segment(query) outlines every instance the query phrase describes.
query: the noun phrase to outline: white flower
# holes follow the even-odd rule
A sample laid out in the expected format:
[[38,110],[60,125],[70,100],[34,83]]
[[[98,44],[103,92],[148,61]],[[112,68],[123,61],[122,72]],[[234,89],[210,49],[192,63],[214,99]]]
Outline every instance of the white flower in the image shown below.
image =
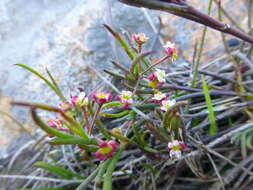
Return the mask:
[[181,158],[182,154],[182,151],[186,148],[186,144],[182,141],[174,140],[173,141],[168,143],[168,150],[171,158],[173,159],[177,159]]
[[167,112],[170,108],[176,104],[176,100],[172,99],[174,100],[166,100],[162,101],[162,105],[161,110],[165,112]]
[[133,103],[133,98],[132,100],[133,93],[130,91],[122,91],[116,98],[116,100],[120,101],[123,105],[123,107],[127,108],[129,105]]
[[79,106],[89,105],[88,104],[88,98],[85,93],[86,92],[82,92],[78,95],[76,104]]
[[166,81],[165,76],[166,78],[166,74],[164,70],[156,69],[156,72],[155,72],[157,79],[159,82],[163,82],[164,83]]
[[168,41],[162,46],[166,49],[169,49],[167,48],[174,49],[175,48],[175,44],[169,41]]
[[132,101],[132,97],[133,93],[130,91],[122,91],[121,96],[122,100],[125,101]]
[[166,99],[166,97],[167,99],[166,94],[163,93],[159,91],[160,92],[155,93],[153,98],[151,99],[154,100],[156,102],[160,102]]

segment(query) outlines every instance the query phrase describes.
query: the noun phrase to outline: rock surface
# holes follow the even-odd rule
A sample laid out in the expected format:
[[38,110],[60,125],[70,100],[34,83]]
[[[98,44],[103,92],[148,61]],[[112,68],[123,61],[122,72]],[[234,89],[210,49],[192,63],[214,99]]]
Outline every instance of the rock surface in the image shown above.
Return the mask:
[[[155,35],[146,16],[144,14],[142,9],[126,6],[115,1],[95,0],[91,1],[87,0],[74,0],[70,1],[62,0],[36,0],[27,2],[26,0],[0,0],[0,74],[1,78],[0,83],[1,102],[6,102],[0,105],[0,110],[7,111],[12,110],[13,115],[24,122],[27,122],[28,115],[26,110],[17,108],[11,110],[7,104],[7,99],[12,99],[26,101],[45,102],[52,105],[61,102],[45,84],[33,75],[26,71],[14,65],[16,63],[23,63],[40,71],[45,75],[45,68],[49,69],[55,77],[64,93],[67,96],[76,92],[78,87],[84,87],[89,93],[90,89],[101,88],[105,85],[94,71],[100,72],[105,68],[111,67],[109,60],[120,58],[120,62],[127,65],[129,60],[105,29],[102,24],[106,23],[111,25],[119,31],[138,32],[144,32],[154,40]],[[164,40],[170,39],[178,43],[184,58],[191,61],[195,41],[201,39],[202,26],[193,23],[169,14],[155,11],[147,11],[156,28],[159,28],[159,15],[161,18],[161,34]],[[6,154],[6,149],[11,142],[19,135],[18,128],[8,126],[13,126],[12,122],[4,117],[0,117],[0,152],[0,156]],[[207,36],[208,42],[205,46],[204,56],[206,57],[205,62],[221,54],[220,33],[209,30]],[[245,26],[247,22],[245,15],[247,5],[246,1],[224,0],[223,5],[227,7],[229,12],[239,23]],[[192,4],[205,12],[208,0],[190,0]],[[147,47],[158,49],[160,46],[159,42],[151,39]],[[227,6],[233,4],[237,6]]]

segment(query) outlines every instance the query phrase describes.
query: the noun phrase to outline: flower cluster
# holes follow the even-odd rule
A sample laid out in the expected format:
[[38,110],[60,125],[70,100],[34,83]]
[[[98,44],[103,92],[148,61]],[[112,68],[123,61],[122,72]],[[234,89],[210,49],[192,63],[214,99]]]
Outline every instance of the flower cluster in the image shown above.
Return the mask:
[[124,108],[128,108],[130,104],[131,105],[133,102],[133,98],[132,100],[133,93],[130,91],[123,91],[118,95],[116,96],[116,100],[120,101],[122,104]]
[[165,45],[163,47],[168,55],[169,55],[172,61],[175,61],[176,60],[178,56],[178,52],[175,46],[175,44],[169,41],[167,41]]
[[168,143],[168,150],[171,158],[173,159],[177,159],[181,158],[182,154],[182,151],[185,150],[186,146],[186,144],[182,141],[175,140],[173,141]]
[[132,40],[139,45],[141,45],[148,41],[149,38],[143,33],[140,33],[136,34],[132,34]]
[[161,107],[160,108],[162,112],[166,112],[172,107],[176,104],[176,100],[175,99],[171,99],[171,101],[166,95],[166,94],[159,91],[155,91],[153,98],[152,96],[152,101],[156,103],[161,104]]
[[70,110],[74,107],[77,106],[81,107],[86,106],[88,105],[88,101],[89,101],[87,96],[86,96],[85,92],[81,92],[78,96],[71,96],[71,97],[70,101],[66,101],[60,104],[59,107],[62,111],[66,112]]
[[149,79],[149,86],[152,88],[158,88],[164,85],[164,84],[166,80],[166,74],[164,70],[156,69],[157,70],[148,76],[147,77],[148,81]]
[[105,141],[100,141],[99,145],[99,149],[95,152],[96,157],[100,160],[105,160],[107,158],[111,158],[114,154],[117,149],[117,143],[115,141],[111,140],[107,142]]

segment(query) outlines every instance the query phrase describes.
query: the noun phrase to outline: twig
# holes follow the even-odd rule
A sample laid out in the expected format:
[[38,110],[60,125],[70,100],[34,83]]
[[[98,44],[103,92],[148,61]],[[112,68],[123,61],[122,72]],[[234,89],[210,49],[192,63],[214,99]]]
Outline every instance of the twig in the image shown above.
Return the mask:
[[193,21],[204,25],[224,33],[230,34],[243,40],[253,44],[253,37],[245,33],[238,30],[238,29],[234,28],[227,24],[222,23],[219,21],[205,14],[204,14],[193,7],[187,4],[181,4],[181,5],[168,2],[153,0],[119,0],[119,1],[129,5],[140,7],[145,7],[151,9],[159,10],[167,12]]
[[50,182],[63,183],[80,183],[84,180],[65,180],[52,178],[44,177],[31,176],[21,175],[0,175],[0,178],[7,179],[26,179],[31,180],[46,181]]
[[222,178],[219,171],[216,166],[216,165],[214,161],[209,153],[207,153],[207,155],[214,169],[216,174],[219,179],[222,186],[223,190],[225,190],[225,186]]

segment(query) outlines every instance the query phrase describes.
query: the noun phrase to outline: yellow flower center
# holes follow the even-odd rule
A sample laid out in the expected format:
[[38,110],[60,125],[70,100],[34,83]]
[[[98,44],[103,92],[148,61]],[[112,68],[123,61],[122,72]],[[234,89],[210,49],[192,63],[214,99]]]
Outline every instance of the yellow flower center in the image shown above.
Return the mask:
[[130,95],[125,93],[126,94],[122,94],[122,98],[126,100],[128,100],[132,97]]
[[103,93],[99,93],[101,94],[98,94],[98,98],[105,98],[107,96]]
[[110,153],[112,150],[113,149],[109,146],[104,147],[100,148],[100,153],[105,155],[106,154]]

